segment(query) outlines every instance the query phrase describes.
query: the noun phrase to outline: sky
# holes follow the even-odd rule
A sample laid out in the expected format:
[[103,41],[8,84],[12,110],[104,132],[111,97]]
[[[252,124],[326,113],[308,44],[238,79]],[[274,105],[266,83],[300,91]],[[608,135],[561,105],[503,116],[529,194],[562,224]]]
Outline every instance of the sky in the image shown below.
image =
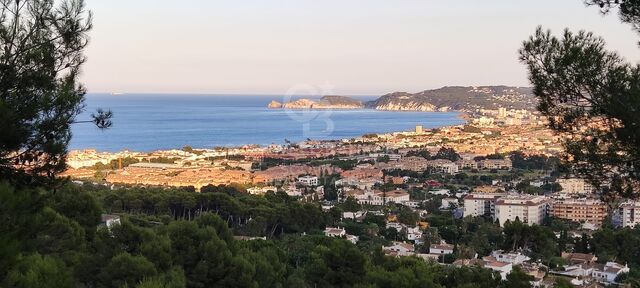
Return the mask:
[[581,0],[459,0],[455,1],[429,0],[255,0],[229,1],[207,0],[86,0],[87,8],[92,11],[94,28],[90,33],[91,41],[86,51],[88,60],[83,69],[82,80],[90,92],[158,93],[283,94],[294,89],[304,89],[325,94],[355,95],[379,95],[395,91],[416,92],[450,85],[498,85],[529,86],[525,67],[518,60],[518,48],[540,25],[559,36],[564,28],[592,31],[606,40],[609,48],[634,63],[640,60],[639,36],[626,24],[620,23],[616,14],[602,16],[596,7],[585,7]]

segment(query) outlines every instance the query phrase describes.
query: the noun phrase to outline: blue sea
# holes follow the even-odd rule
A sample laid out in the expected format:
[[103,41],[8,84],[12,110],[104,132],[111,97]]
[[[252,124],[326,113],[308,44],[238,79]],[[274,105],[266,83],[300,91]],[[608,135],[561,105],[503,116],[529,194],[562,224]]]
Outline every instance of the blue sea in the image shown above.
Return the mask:
[[[332,110],[328,111],[267,109],[267,104],[272,100],[283,102],[283,97],[276,95],[198,95],[176,94],[88,94],[86,98],[86,110],[76,120],[90,120],[90,114],[98,108],[113,110],[113,127],[102,131],[91,124],[72,124],[73,137],[69,149],[81,149],[92,148],[102,151],[120,151],[126,149],[137,151],[152,151],[162,149],[182,148],[185,144],[197,148],[229,147],[250,144],[268,145],[272,143],[281,144],[288,140],[294,142],[310,139],[318,140],[350,138],[369,133],[378,133],[413,130],[417,124],[429,128],[460,124],[464,123],[455,112],[407,112],[379,111],[367,109],[357,110]],[[375,96],[356,96],[360,101],[375,100]]]

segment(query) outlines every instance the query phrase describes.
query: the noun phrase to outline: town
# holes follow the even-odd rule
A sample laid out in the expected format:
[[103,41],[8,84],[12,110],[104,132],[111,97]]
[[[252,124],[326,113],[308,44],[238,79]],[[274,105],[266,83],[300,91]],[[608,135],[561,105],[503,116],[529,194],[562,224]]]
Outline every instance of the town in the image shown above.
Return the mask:
[[[635,211],[640,208],[640,202],[618,198],[614,204],[603,202],[599,194],[607,187],[594,187],[584,179],[560,173],[559,167],[563,136],[545,128],[545,119],[529,111],[500,108],[496,110],[483,109],[467,114],[468,124],[430,130],[417,125],[414,131],[364,135],[358,138],[329,141],[307,141],[262,147],[255,145],[231,148],[199,149],[186,146],[182,149],[146,153],[129,151],[109,153],[92,150],[72,151],[66,160],[70,169],[63,174],[78,183],[92,183],[116,189],[124,187],[173,187],[203,193],[225,186],[239,187],[247,193],[258,196],[281,193],[305,203],[317,203],[325,213],[338,214],[339,218],[324,229],[325,236],[343,238],[355,244],[369,242],[380,244],[385,255],[393,257],[413,256],[445,265],[482,267],[498,272],[504,280],[516,268],[533,277],[531,284],[537,287],[551,287],[558,277],[566,279],[576,287],[597,287],[616,283],[631,270],[623,259],[598,259],[581,241],[594,235],[603,225],[615,229],[635,226],[640,220]],[[545,251],[545,244],[528,242],[554,241],[562,244],[558,251]],[[535,227],[545,227],[546,236],[540,236]],[[249,239],[266,235],[245,235]],[[503,243],[512,243],[508,250]],[[370,229],[374,222],[377,229]]]

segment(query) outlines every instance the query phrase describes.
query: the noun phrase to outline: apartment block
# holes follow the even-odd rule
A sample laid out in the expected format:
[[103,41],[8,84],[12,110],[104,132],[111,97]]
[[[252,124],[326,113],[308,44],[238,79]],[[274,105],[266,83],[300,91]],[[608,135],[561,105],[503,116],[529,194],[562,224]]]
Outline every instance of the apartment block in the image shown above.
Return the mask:
[[534,224],[542,224],[548,212],[549,199],[544,196],[524,195],[510,195],[498,199],[495,203],[495,219],[498,219],[501,226],[508,220],[512,222],[517,219],[524,223],[529,225]]
[[553,201],[550,211],[550,215],[560,218],[582,223],[590,223],[598,226],[602,225],[607,215],[607,205],[602,201],[595,199],[562,199]]
[[557,182],[562,188],[562,193],[575,194],[577,193],[582,194],[589,194],[594,192],[594,187],[588,183],[584,179],[576,178],[568,178],[564,179],[558,179]]
[[640,221],[640,201],[627,201],[622,203],[618,209],[617,217],[619,222],[620,226],[625,227],[635,227]]
[[503,193],[473,193],[465,196],[464,199],[464,216],[495,216],[495,204],[497,200],[501,197],[507,195]]

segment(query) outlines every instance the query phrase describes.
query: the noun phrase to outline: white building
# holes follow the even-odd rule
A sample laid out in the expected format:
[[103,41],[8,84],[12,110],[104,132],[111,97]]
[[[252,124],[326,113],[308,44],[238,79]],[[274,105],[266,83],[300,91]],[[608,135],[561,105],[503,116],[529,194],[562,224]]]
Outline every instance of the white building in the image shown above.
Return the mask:
[[404,190],[392,190],[394,191],[389,191],[385,193],[383,192],[379,192],[384,194],[386,204],[387,203],[392,202],[400,204],[410,201],[410,194]]
[[524,195],[514,195],[502,197],[495,202],[495,215],[494,219],[498,220],[501,226],[508,220],[512,222],[517,219],[524,223],[529,225],[534,224],[540,225],[546,217],[550,200],[544,196]]
[[449,254],[453,254],[454,250],[454,245],[450,244],[442,243],[444,244],[432,244],[430,245],[429,254],[444,255]]
[[503,280],[506,280],[507,276],[513,269],[513,264],[505,262],[495,261],[485,261],[484,268],[487,268],[498,272]]
[[318,177],[314,176],[307,176],[309,175],[301,177],[298,178],[298,182],[304,185],[309,186],[317,186],[318,184]]
[[423,234],[419,227],[407,227],[407,240],[413,241],[417,244],[421,244],[422,242],[422,236]]
[[357,236],[351,235],[346,233],[345,229],[341,228],[331,227],[326,227],[325,231],[324,232],[325,236],[330,237],[341,238],[345,238],[346,240],[351,242],[355,244],[359,240]]
[[247,188],[247,192],[253,195],[261,195],[266,193],[269,191],[277,192],[277,188],[273,186],[265,186],[263,187],[253,187]]
[[440,173],[449,174],[455,174],[459,172],[459,169],[458,164],[446,159],[436,159],[427,162],[427,167],[433,168],[436,172]]
[[586,263],[570,265],[565,265],[562,271],[554,271],[554,274],[557,274],[580,279],[591,277],[599,282],[608,284],[615,283],[615,279],[621,274],[630,272],[627,265],[623,265],[613,262],[607,262],[606,264],[594,263]]
[[500,250],[495,250],[497,251],[492,251],[491,256],[495,258],[497,261],[514,264],[515,265],[519,265],[531,259],[527,256],[520,253],[505,253],[504,251]]
[[459,204],[457,198],[443,198],[442,201],[440,208],[440,209],[444,210],[449,209],[452,207],[453,207],[457,208]]
[[633,201],[629,200],[621,204],[619,208],[618,207],[618,212],[616,216],[617,220],[622,227],[635,227],[640,221],[640,201]]
[[472,193],[464,196],[464,216],[495,216],[495,204],[498,199],[507,194],[501,193]]
[[330,227],[326,227],[326,228],[324,231],[325,236],[332,237],[342,237],[346,236],[346,231],[342,228]]
[[573,193],[585,194],[589,194],[594,192],[594,187],[588,183],[584,179],[576,178],[560,178],[562,179],[557,179],[557,183],[562,187],[562,193],[575,194]]

